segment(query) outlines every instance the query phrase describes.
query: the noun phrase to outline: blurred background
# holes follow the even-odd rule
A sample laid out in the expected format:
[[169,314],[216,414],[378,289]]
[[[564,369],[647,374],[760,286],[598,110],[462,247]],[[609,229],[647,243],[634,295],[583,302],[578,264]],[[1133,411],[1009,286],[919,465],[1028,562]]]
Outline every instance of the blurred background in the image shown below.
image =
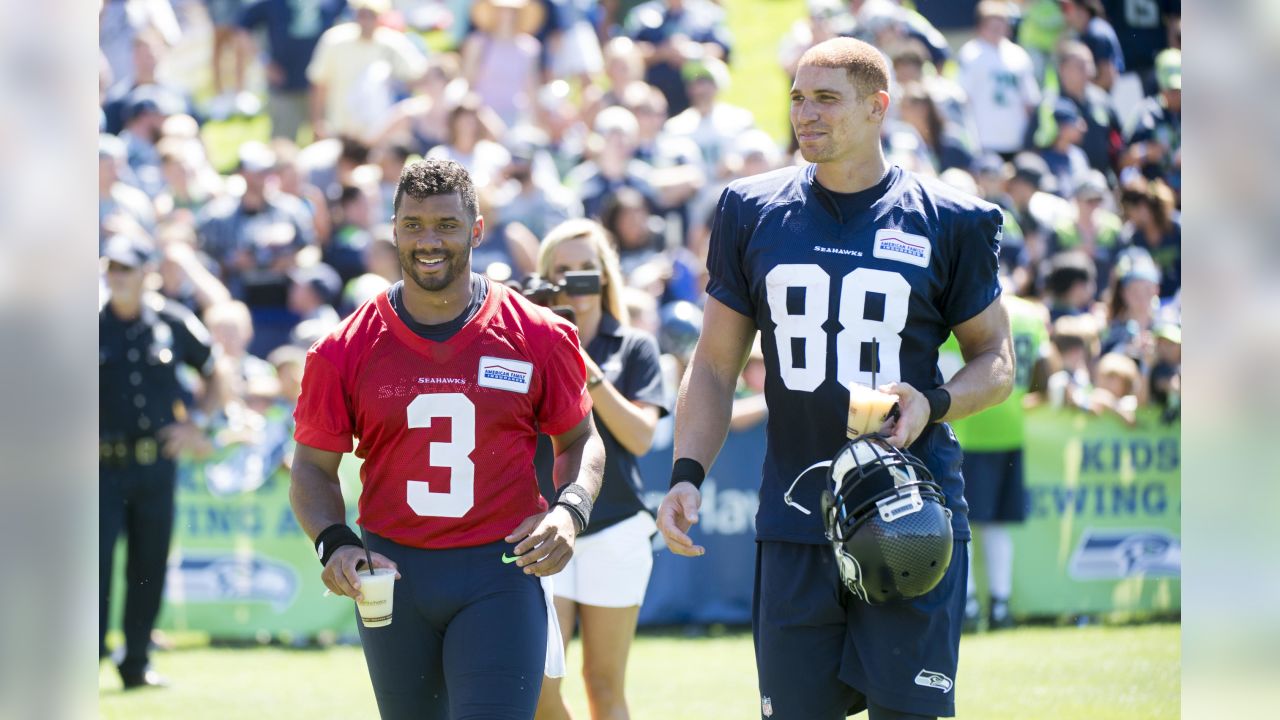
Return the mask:
[[[1006,209],[1004,264],[1012,292],[1045,307],[1048,335],[1026,417],[1028,465],[1028,521],[1015,532],[1014,631],[968,636],[960,717],[1046,717],[1043,693],[1090,697],[1114,717],[1175,717],[1185,654],[1187,717],[1216,717],[1255,710],[1274,666],[1276,578],[1253,575],[1276,542],[1266,522],[1275,488],[1268,443],[1273,270],[1265,174],[1274,163],[1275,105],[1265,94],[1278,24],[1272,3],[1188,4],[1199,41],[1197,139],[1200,247],[1187,246],[1201,299],[1191,310],[1202,365],[1188,445],[1181,447],[1181,5],[1159,1],[983,3],[965,2],[493,2],[226,2],[119,0],[100,3],[95,19],[80,2],[23,10],[4,28],[8,91],[33,99],[1,114],[7,239],[0,265],[9,347],[23,348],[31,378],[88,377],[57,368],[90,351],[54,328],[88,328],[61,317],[60,239],[78,235],[56,198],[90,199],[87,175],[56,173],[74,164],[80,148],[53,138],[74,136],[89,88],[85,68],[97,68],[99,255],[112,235],[140,238],[156,253],[152,287],[200,314],[243,376],[209,420],[208,448],[193,447],[183,469],[171,580],[157,644],[179,648],[158,658],[180,684],[166,698],[119,697],[103,673],[96,703],[104,716],[161,717],[201,705],[241,679],[246,661],[276,668],[339,667],[353,676],[338,695],[358,714],[371,703],[347,607],[321,610],[308,543],[277,514],[287,473],[289,405],[299,351],[396,274],[387,252],[388,188],[413,156],[450,157],[466,164],[481,183],[489,236],[476,254],[476,270],[518,282],[532,270],[528,250],[562,217],[595,216],[611,231],[624,262],[632,322],[663,336],[674,383],[685,335],[697,326],[708,218],[727,181],[794,162],[784,102],[789,70],[808,45],[840,33],[875,41],[893,63],[895,116],[883,138],[890,160],[998,202]],[[750,637],[741,637],[757,464],[747,455],[741,465],[713,469],[717,503],[704,528],[714,574],[657,553],[633,684],[644,693],[674,647],[746,673],[722,692],[752,712]],[[48,414],[32,384],[5,389],[9,406],[33,409],[6,433],[22,495],[7,524],[16,537],[42,537],[33,510],[56,516],[64,498],[85,499],[92,460],[59,471],[30,460],[34,448],[65,452],[67,435],[89,435],[88,423]],[[1103,564],[1114,577],[1079,578],[1079,553],[1100,549],[1089,529],[1155,534]],[[1028,656],[1063,654],[1034,694],[1008,687],[1001,660],[1011,648]],[[0,664],[0,707],[19,709],[46,675],[10,658]],[[235,556],[225,573],[187,576],[183,557]],[[0,628],[47,648],[20,617],[57,617],[38,603]],[[660,492],[670,451],[659,443],[646,463],[646,483]],[[1184,534],[1188,569],[1186,636],[1180,630]],[[976,44],[1004,36],[1019,50],[993,55]],[[91,62],[73,53],[97,29],[100,49]],[[678,583],[696,583],[683,604],[661,601]],[[64,612],[87,637],[89,604]],[[694,706],[662,717],[738,716]],[[754,408],[744,402],[740,436],[749,448]],[[1100,662],[1121,648],[1128,675]],[[1182,522],[1182,458],[1192,470]],[[73,380],[54,383],[72,398],[88,393]],[[57,444],[34,437],[41,428],[61,427]],[[693,682],[686,706],[715,683]],[[306,709],[307,680],[288,699]],[[315,629],[290,623],[320,612]],[[290,648],[338,645],[320,655]],[[1045,599],[1031,585],[1057,581]],[[748,366],[741,396],[754,394]]]

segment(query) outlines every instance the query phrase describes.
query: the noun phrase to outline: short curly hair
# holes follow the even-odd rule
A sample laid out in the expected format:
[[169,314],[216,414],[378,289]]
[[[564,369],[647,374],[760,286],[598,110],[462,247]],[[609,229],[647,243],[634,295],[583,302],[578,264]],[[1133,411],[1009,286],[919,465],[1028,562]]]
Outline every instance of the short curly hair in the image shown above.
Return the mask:
[[473,222],[479,213],[477,195],[474,183],[466,169],[460,164],[452,160],[434,159],[426,159],[407,164],[402,171],[397,187],[393,203],[394,211],[398,214],[403,196],[408,195],[416,199],[422,199],[430,196],[456,193],[461,197],[463,205]]

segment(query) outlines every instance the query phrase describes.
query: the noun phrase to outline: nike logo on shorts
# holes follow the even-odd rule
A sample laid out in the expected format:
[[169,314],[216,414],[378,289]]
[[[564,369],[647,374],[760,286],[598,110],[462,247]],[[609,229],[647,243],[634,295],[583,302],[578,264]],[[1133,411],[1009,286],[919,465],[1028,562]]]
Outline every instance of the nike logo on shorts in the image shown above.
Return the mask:
[[519,556],[509,556],[504,552],[501,557],[503,564],[509,564],[515,562]]

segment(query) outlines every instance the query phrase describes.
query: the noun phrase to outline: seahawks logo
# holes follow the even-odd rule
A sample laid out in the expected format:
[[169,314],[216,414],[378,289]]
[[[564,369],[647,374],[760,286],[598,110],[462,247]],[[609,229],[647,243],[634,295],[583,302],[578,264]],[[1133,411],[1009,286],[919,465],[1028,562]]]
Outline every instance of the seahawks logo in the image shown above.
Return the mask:
[[953,681],[946,675],[938,672],[922,669],[917,675],[914,680],[915,684],[925,687],[941,690],[944,694],[949,692],[953,686]]

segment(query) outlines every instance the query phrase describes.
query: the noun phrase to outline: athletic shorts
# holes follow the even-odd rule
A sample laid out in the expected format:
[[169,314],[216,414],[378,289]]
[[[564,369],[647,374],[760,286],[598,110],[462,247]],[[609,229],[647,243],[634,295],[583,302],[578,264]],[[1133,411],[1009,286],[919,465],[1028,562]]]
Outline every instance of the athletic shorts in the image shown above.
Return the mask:
[[640,512],[634,516],[600,531],[577,539],[573,556],[565,568],[553,578],[555,595],[581,604],[609,608],[638,607],[643,601],[653,564],[652,536],[656,531],[654,520],[647,512]]
[[1023,468],[1023,454],[1020,449],[1009,451],[983,452],[965,451],[963,459],[964,495],[969,507],[968,516],[971,523],[1023,522],[1028,511]]
[[853,597],[840,581],[831,546],[761,541],[757,546],[755,589],[753,599],[753,625],[761,702],[761,717],[770,720],[837,720],[866,708],[868,703],[905,713],[949,717],[955,714],[955,684],[968,569],[967,541],[956,541],[948,571],[934,590],[912,601],[872,606]]
[[501,559],[504,553],[513,553],[513,544],[501,542],[476,547],[436,550],[406,547],[371,533],[367,534],[369,547],[397,563],[401,578],[395,582],[392,623],[385,627],[366,628],[356,620],[382,720],[498,720],[527,720],[534,716],[548,655],[548,602],[540,579]]

